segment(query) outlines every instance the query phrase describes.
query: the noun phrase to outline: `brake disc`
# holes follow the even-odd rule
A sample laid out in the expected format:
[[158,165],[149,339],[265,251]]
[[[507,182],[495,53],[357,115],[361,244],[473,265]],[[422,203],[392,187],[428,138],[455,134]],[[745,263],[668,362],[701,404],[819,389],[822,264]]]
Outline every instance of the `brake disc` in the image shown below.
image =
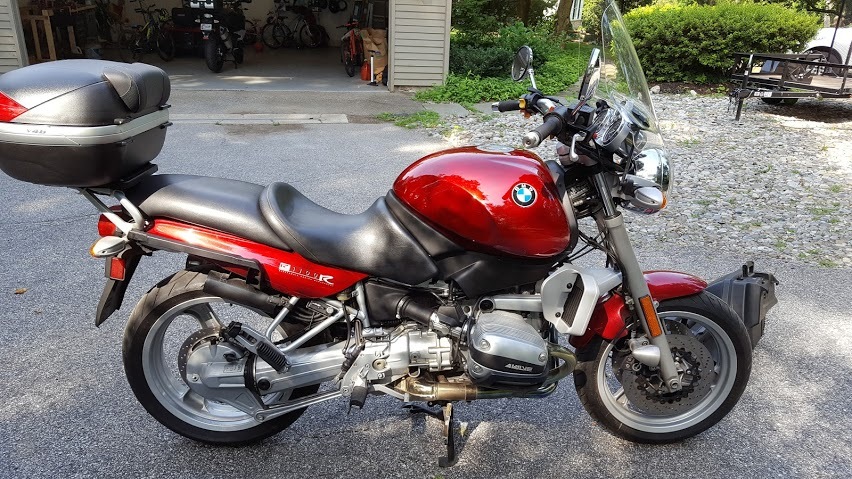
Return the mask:
[[666,336],[678,370],[681,390],[672,393],[667,390],[657,368],[652,369],[644,365],[637,370],[624,368],[621,372],[621,383],[625,393],[633,407],[649,414],[660,415],[680,414],[687,411],[704,399],[710,391],[715,374],[715,363],[708,349],[693,335],[673,334]]

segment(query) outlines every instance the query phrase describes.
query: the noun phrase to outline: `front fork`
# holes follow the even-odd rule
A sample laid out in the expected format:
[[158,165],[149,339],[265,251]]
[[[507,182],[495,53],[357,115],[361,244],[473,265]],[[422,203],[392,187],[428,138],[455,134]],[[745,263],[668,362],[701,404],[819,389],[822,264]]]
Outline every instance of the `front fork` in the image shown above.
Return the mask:
[[652,345],[656,346],[661,352],[659,365],[661,376],[670,391],[673,392],[681,389],[679,377],[663,326],[657,315],[643,271],[640,266],[627,233],[622,214],[617,210],[611,194],[611,190],[604,173],[598,173],[592,177],[603,204],[605,216],[603,222],[607,232],[609,243],[619,261],[628,291],[626,297],[632,299],[633,310],[637,316]]

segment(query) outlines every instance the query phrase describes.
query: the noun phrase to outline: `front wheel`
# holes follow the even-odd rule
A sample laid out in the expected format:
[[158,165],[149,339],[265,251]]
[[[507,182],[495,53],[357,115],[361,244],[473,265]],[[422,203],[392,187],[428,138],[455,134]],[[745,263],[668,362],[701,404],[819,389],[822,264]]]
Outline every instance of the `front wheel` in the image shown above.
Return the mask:
[[[229,308],[221,299],[205,293],[202,289],[207,277],[204,273],[184,270],[166,279],[145,294],[133,311],[126,328],[123,343],[123,360],[127,379],[138,401],[159,422],[173,431],[191,439],[207,443],[233,445],[255,442],[275,434],[286,428],[303,414],[304,408],[258,424],[251,416],[223,402],[208,399],[192,391],[181,375],[181,361],[186,361],[186,346],[193,337],[198,338],[215,333],[232,319],[247,323],[256,322],[255,328],[269,320],[243,308]],[[315,393],[320,386],[314,385],[262,396],[262,400],[267,404],[296,399]]]
[[666,328],[670,347],[680,374],[681,391],[671,393],[663,388],[658,368],[651,368],[635,361],[625,340],[605,341],[599,337],[577,350],[578,366],[574,373],[575,385],[581,401],[588,412],[614,435],[638,443],[671,443],[696,435],[717,423],[734,407],[745,389],[751,370],[752,349],[746,329],[734,311],[717,297],[705,292],[693,296],[663,301],[658,308],[659,316]]
[[204,49],[204,56],[206,64],[211,71],[215,73],[218,73],[222,71],[224,63],[224,57],[223,46],[219,40],[215,38],[212,38],[205,42]]

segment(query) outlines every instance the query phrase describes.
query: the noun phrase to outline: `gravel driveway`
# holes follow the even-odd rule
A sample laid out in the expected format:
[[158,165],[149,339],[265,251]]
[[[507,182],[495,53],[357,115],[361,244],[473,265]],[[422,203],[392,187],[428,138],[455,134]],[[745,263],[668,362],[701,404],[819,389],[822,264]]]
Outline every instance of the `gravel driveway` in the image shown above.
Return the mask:
[[[828,267],[852,265],[852,221],[847,211],[852,199],[852,100],[802,100],[795,106],[769,106],[756,99],[747,101],[741,122],[733,122],[733,108],[726,98],[663,94],[653,96],[661,128],[675,165],[675,190],[668,207],[659,214],[651,217],[626,216],[640,246],[674,243],[734,254],[752,254]],[[448,134],[452,143],[463,144],[501,141],[518,145],[524,132],[540,125],[540,118],[523,119],[519,114],[478,115],[452,120],[436,134]],[[544,144],[535,151],[544,157],[555,158],[553,147]]]

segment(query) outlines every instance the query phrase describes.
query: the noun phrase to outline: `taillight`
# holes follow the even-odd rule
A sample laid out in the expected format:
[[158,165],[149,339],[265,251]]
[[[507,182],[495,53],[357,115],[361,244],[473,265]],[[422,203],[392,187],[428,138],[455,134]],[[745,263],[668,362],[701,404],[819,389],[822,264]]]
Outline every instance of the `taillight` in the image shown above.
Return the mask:
[[[110,236],[121,236],[121,232],[116,225],[105,216],[102,213],[99,217],[97,225],[99,236],[103,237]],[[123,210],[120,205],[110,206],[111,210],[120,216]]]
[[27,111],[27,109],[1,92],[0,93],[0,122],[9,122],[23,113]]

